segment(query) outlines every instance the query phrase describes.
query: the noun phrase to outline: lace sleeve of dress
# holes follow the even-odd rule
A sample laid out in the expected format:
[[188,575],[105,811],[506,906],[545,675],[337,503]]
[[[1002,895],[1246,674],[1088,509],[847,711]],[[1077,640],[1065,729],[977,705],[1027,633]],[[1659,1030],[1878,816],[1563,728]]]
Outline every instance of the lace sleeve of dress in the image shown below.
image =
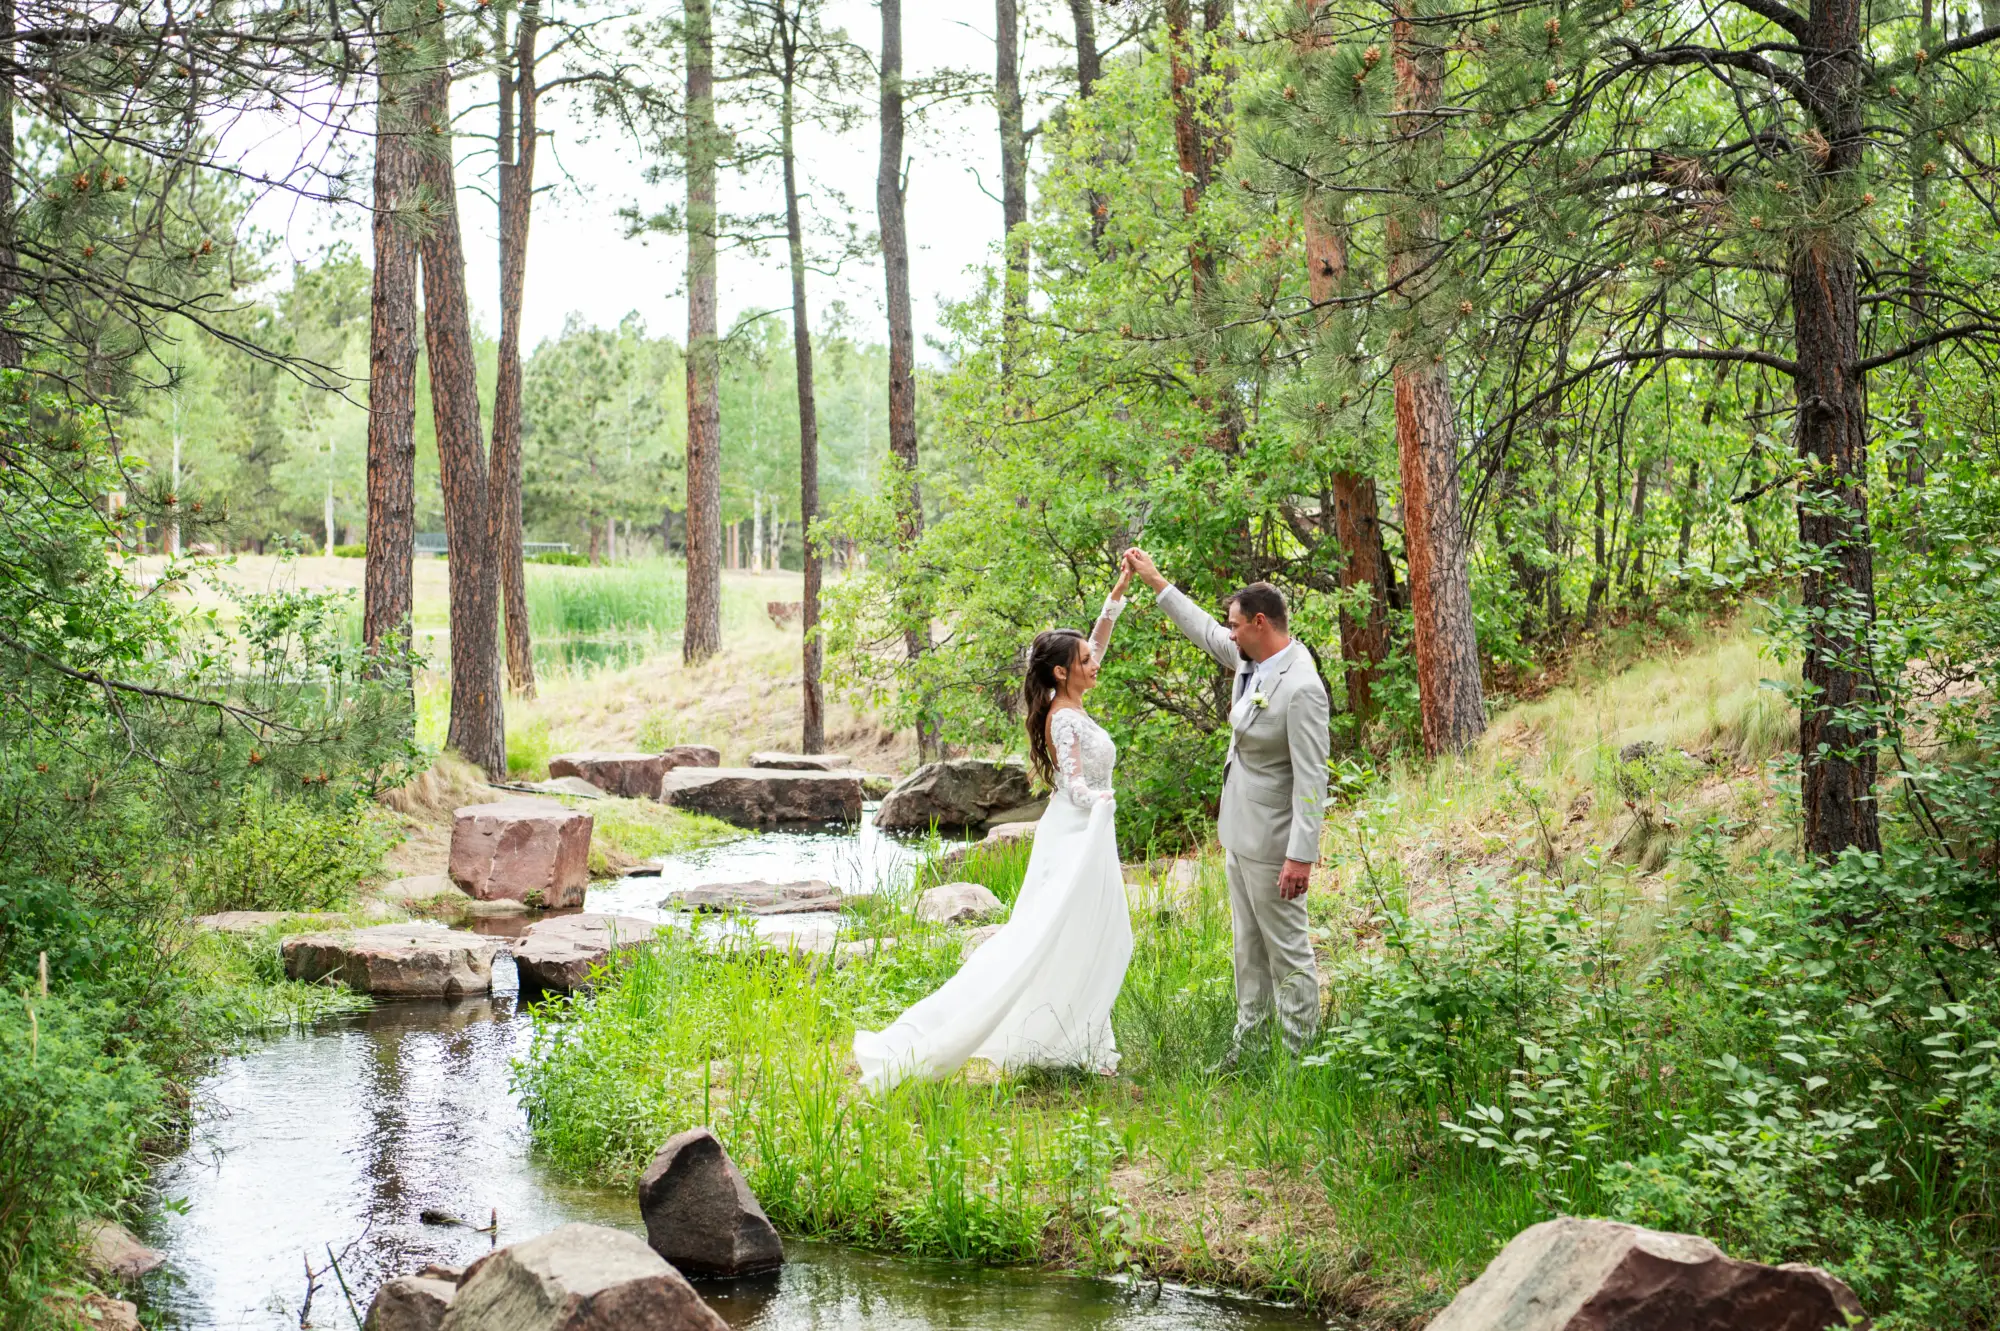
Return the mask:
[[1087,811],[1096,803],[1112,798],[1111,791],[1099,792],[1091,788],[1084,774],[1082,749],[1084,725],[1080,713],[1071,708],[1053,712],[1049,721],[1056,773],[1056,791],[1076,806]]
[[1125,599],[1108,596],[1089,636],[1097,663],[1101,666],[1106,656],[1114,624],[1126,605]]

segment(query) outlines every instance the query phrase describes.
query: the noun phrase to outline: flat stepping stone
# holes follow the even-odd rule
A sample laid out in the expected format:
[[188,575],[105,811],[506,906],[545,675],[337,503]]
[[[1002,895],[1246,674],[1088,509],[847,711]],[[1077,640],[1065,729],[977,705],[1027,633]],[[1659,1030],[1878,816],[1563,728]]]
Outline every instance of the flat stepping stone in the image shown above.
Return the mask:
[[360,930],[292,935],[283,941],[281,954],[288,979],[311,982],[334,978],[357,991],[381,996],[448,997],[491,992],[491,964],[501,945],[498,940],[427,924],[390,924]]
[[445,873],[401,877],[386,884],[376,893],[380,900],[408,906],[428,903],[442,899],[448,902],[462,902],[468,899]]
[[469,1266],[442,1319],[442,1331],[651,1331],[729,1331],[728,1324],[703,1301],[679,1271],[635,1235],[596,1225],[570,1223],[532,1239],[490,1252]]
[[748,764],[751,768],[760,769],[828,771],[852,767],[852,758],[846,755],[830,754],[812,755],[779,751],[760,751],[750,754]]
[[664,775],[676,765],[670,754],[650,752],[593,752],[564,753],[551,758],[548,765],[551,778],[578,778],[607,794],[627,798],[657,799]]
[[449,871],[451,879],[468,895],[483,900],[505,899],[550,909],[581,905],[588,885],[588,858],[594,823],[591,814],[547,800],[520,798],[459,808],[455,813]]
[[547,780],[510,785],[500,788],[521,790],[526,793],[565,796],[592,800],[607,798],[606,790],[581,777],[564,775],[553,777]]
[[702,768],[682,767],[666,774],[659,798],[670,806],[715,817],[739,826],[757,828],[803,823],[858,822],[862,813],[863,783],[854,773],[755,768]]
[[661,902],[661,908],[708,913],[726,913],[764,916],[839,911],[844,903],[843,894],[824,880],[814,879],[781,883],[759,881],[702,885],[679,890]]
[[586,913],[541,920],[529,925],[512,948],[523,990],[571,993],[587,987],[592,971],[606,962],[614,953],[649,942],[659,930],[659,923],[631,916]]

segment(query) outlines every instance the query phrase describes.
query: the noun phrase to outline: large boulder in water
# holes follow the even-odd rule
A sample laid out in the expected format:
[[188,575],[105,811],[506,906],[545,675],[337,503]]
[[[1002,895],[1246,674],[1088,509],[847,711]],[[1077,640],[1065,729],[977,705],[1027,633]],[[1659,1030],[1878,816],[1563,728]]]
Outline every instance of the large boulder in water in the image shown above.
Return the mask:
[[1850,1326],[1850,1315],[1867,1323],[1859,1302],[1844,1283],[1819,1268],[1794,1264],[1773,1267],[1729,1258],[1709,1239],[1605,1221],[1560,1217],[1522,1230],[1429,1326],[1428,1331],[1822,1331]]
[[657,1153],[639,1182],[638,1200],[652,1250],[682,1270],[698,1276],[736,1277],[775,1269],[784,1263],[783,1247],[777,1233],[719,1140],[707,1128],[698,1128],[673,1136]]
[[442,1279],[419,1275],[401,1277],[385,1282],[370,1305],[363,1331],[438,1331],[456,1294],[456,1284]]
[[541,920],[529,925],[512,947],[523,990],[571,993],[587,986],[592,971],[606,962],[614,952],[633,948],[655,937],[658,924],[638,917],[595,913],[584,913]]
[[874,820],[879,828],[895,831],[923,831],[934,825],[949,828],[974,828],[1000,821],[1034,803],[1034,795],[1025,766],[1018,759],[1000,760],[961,758],[927,764],[894,787],[883,800]]
[[754,768],[689,768],[677,768],[666,775],[659,799],[672,806],[707,815],[744,827],[764,827],[798,823],[859,822],[863,800],[861,779],[853,773]]
[[491,965],[501,940],[422,923],[379,925],[361,930],[291,935],[281,942],[281,955],[288,979],[311,982],[334,977],[356,991],[385,996],[412,997],[453,997],[491,991]]
[[449,863],[450,878],[468,895],[482,900],[507,899],[546,909],[581,905],[588,885],[589,849],[594,826],[592,815],[549,800],[522,798],[464,807],[455,811]]
[[657,799],[665,774],[676,765],[671,756],[664,753],[636,752],[574,752],[551,757],[548,766],[551,778],[580,778],[607,794],[628,798]]
[[487,1254],[468,1268],[443,1319],[441,1331],[728,1331],[727,1324],[705,1303],[677,1270],[636,1236],[602,1226],[571,1223],[540,1236]]

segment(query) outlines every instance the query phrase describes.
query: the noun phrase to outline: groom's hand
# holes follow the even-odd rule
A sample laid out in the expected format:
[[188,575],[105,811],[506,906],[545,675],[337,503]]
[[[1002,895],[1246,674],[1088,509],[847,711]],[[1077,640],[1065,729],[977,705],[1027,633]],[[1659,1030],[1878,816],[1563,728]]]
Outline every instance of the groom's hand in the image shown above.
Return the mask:
[[1151,557],[1139,547],[1131,547],[1125,553],[1125,563],[1127,568],[1153,591],[1157,594],[1167,586],[1167,581],[1160,573]]
[[1308,888],[1311,864],[1287,858],[1284,862],[1278,880],[1278,886],[1281,899],[1290,900],[1303,896]]

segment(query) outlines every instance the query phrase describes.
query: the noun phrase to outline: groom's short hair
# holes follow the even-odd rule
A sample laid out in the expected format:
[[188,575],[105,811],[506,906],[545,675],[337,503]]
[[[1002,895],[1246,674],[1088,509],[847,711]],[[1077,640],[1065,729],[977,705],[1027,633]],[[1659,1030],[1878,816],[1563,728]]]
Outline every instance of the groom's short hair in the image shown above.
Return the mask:
[[1232,604],[1237,606],[1247,620],[1261,613],[1274,625],[1281,629],[1288,628],[1288,605],[1283,593],[1276,586],[1264,581],[1258,581],[1247,585],[1232,594],[1225,606]]

